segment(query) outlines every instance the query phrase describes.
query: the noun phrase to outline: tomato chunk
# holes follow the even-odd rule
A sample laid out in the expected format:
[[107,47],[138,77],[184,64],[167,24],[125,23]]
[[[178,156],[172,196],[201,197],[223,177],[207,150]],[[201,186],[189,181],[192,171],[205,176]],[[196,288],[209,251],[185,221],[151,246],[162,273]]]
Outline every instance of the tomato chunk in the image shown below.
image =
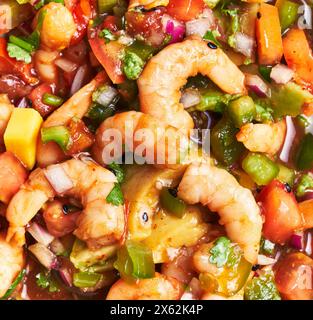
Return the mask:
[[299,209],[302,215],[303,219],[303,229],[309,229],[313,228],[313,199],[311,199],[299,203]]
[[9,202],[14,195],[19,189],[22,184],[26,181],[28,174],[26,169],[18,159],[10,152],[5,152],[0,155],[0,182],[1,180],[0,189],[0,201],[4,202],[5,204],[9,203]]
[[275,279],[277,287],[281,294],[284,299],[291,300],[313,300],[313,260],[307,256],[301,253],[291,253],[279,260],[275,267]]
[[192,20],[193,19],[197,18],[199,14],[204,10],[205,4],[203,0],[170,0],[170,1],[167,7],[168,14],[179,20],[184,21]]
[[287,191],[284,184],[274,179],[270,184],[263,189],[258,199],[261,203],[262,212],[265,218],[265,221],[263,227],[263,233],[266,238],[275,243],[284,244],[297,229],[301,228],[302,222],[301,215],[295,197],[292,192]]

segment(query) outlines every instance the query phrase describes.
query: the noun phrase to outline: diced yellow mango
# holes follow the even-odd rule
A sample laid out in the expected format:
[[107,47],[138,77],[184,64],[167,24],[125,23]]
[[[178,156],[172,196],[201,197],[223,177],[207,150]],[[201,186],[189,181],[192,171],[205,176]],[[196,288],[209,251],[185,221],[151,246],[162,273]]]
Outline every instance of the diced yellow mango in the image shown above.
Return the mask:
[[39,113],[36,110],[28,108],[15,108],[13,111],[4,134],[4,141],[7,151],[10,151],[15,154],[18,159],[29,169],[32,169],[35,164],[36,158],[36,149],[37,139],[41,125],[43,120]]

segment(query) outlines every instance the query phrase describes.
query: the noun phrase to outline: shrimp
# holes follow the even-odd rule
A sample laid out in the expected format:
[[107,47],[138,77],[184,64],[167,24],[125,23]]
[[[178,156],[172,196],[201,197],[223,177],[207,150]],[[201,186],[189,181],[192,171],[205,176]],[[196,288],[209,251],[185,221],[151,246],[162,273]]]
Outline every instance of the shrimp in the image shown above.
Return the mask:
[[[59,108],[55,111],[46,119],[42,125],[42,128],[44,128],[61,125],[67,125],[71,119],[75,117],[81,119],[87,112],[92,102],[92,94],[96,88],[108,80],[107,75],[103,72],[101,72],[89,83],[82,88],[76,93]],[[39,137],[37,144],[36,158],[37,162],[40,167],[45,167],[51,164],[57,163],[66,159],[67,157],[58,145],[53,142],[49,142],[44,145]]]
[[[104,164],[112,162],[112,158],[119,158],[122,154],[122,145],[126,145],[129,151],[142,154],[145,156],[147,163],[164,165],[169,166],[176,166],[178,162],[182,163],[184,160],[182,157],[187,154],[189,143],[188,137],[175,128],[166,125],[149,115],[144,114],[140,112],[131,111],[118,114],[105,120],[98,129],[96,135],[96,141],[93,150],[94,157],[99,163]],[[111,155],[112,148],[111,133],[114,134],[113,150],[115,154]]]
[[181,296],[183,292],[183,288],[181,283],[175,279],[170,277],[167,277],[161,274],[156,273],[154,278],[148,279],[141,279],[133,283],[128,283],[122,279],[118,280],[110,289],[106,298],[108,300],[178,300]]
[[141,111],[153,116],[167,124],[177,128],[187,129],[192,129],[194,125],[191,117],[180,102],[181,93],[180,89],[186,84],[188,77],[194,76],[200,73],[205,76],[207,76],[224,91],[231,94],[244,94],[246,90],[244,83],[244,75],[220,48],[210,48],[205,41],[196,36],[193,36],[180,43],[176,43],[168,46],[151,59],[147,64],[138,80],[139,95],[140,101]]
[[[56,196],[67,196],[79,199],[84,209],[77,219],[77,227],[74,232],[77,237],[86,242],[90,249],[94,249],[100,246],[113,243],[121,239],[124,232],[125,220],[123,206],[115,206],[106,202],[106,198],[113,188],[117,180],[114,174],[110,171],[98,165],[91,161],[85,160],[72,159],[59,164],[50,166],[46,169],[39,168],[32,172],[29,178],[19,191],[12,199],[7,209],[6,215],[9,225],[7,240],[10,241],[13,237],[19,245],[23,245],[25,241],[24,236],[24,228],[49,199],[53,199]],[[72,187],[61,194],[53,189],[46,177],[50,170],[59,170],[70,180]]]
[[130,0],[128,10],[134,9],[135,8],[139,6],[143,6],[145,9],[149,10],[159,6],[163,6],[165,7],[169,4],[169,0]]
[[12,112],[14,108],[14,105],[12,105],[9,99],[7,94],[0,94],[0,144],[3,144],[3,139],[4,133],[10,118]]
[[0,298],[4,296],[7,291],[14,280],[22,269],[25,263],[24,259],[24,255],[23,248],[12,244],[5,241],[5,237],[2,233],[0,236]]
[[242,247],[245,259],[251,263],[256,263],[261,236],[262,222],[259,208],[250,190],[242,187],[232,175],[225,170],[213,166],[208,163],[193,163],[188,167],[178,188],[178,195],[181,199],[190,204],[200,203],[208,207],[211,211],[220,213],[220,224],[225,226],[226,231],[229,237],[232,241],[237,243]]
[[242,126],[236,136],[237,140],[243,143],[247,149],[253,152],[259,152],[266,153],[270,155],[275,155],[280,149],[283,145],[286,133],[286,124],[284,120],[278,122],[269,124],[254,124],[250,123]]
[[35,56],[35,68],[41,80],[50,83],[57,83],[58,81],[58,71],[57,67],[54,63],[54,62],[58,57],[60,53],[57,51],[49,51],[40,49],[36,51]]
[[[60,3],[50,2],[41,9],[40,12],[44,11],[45,13],[40,34],[41,46],[45,47],[53,51],[60,51],[68,47],[73,36],[76,31],[76,25],[73,17],[71,13],[65,6]],[[38,18],[38,14],[34,20],[34,24],[37,24]]]

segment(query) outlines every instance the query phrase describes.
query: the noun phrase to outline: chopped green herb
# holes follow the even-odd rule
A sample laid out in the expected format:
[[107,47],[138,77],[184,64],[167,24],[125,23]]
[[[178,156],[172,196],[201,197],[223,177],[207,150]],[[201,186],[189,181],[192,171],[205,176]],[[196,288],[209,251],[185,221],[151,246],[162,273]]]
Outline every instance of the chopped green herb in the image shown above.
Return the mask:
[[14,58],[18,61],[22,61],[26,63],[27,64],[31,63],[31,56],[29,52],[14,44],[9,42],[7,45],[7,50],[9,57]]
[[264,79],[269,82],[271,82],[270,74],[272,69],[272,67],[270,66],[261,66],[260,64],[259,68],[259,72]]
[[51,276],[50,273],[48,273],[40,272],[40,273],[36,275],[36,283],[40,288],[44,289],[48,289],[51,293],[60,291],[55,281]]
[[240,256],[239,254],[232,249],[231,241],[226,237],[220,237],[214,242],[214,246],[209,251],[211,255],[210,256],[209,261],[214,264],[219,268],[225,265],[230,266],[232,266],[239,262]]
[[221,44],[216,38],[220,36],[220,33],[216,30],[208,30],[204,36],[203,37],[204,40],[213,42],[215,44],[219,47],[221,47]]
[[125,177],[125,173],[122,167],[118,164],[114,162],[112,162],[112,163],[108,165],[109,169],[116,175],[118,183],[122,183],[124,181]]
[[137,80],[140,75],[142,71],[145,64],[145,62],[136,54],[132,52],[126,52],[124,59],[124,64],[123,69],[125,74],[128,79],[133,80]]
[[106,200],[107,202],[112,204],[116,206],[123,205],[124,203],[124,199],[122,191],[120,186],[119,183],[115,183],[115,185],[111,191],[106,198]]
[[26,41],[32,44],[35,49],[39,49],[38,48],[40,44],[40,34],[45,16],[46,16],[47,12],[46,10],[41,10],[39,13],[37,23],[37,25],[35,29],[29,37],[27,37]]
[[9,298],[14,291],[18,285],[23,279],[26,273],[26,269],[23,269],[18,275],[14,281],[6,292],[0,299],[1,300],[5,300]]
[[99,37],[106,40],[104,41],[107,43],[109,43],[111,41],[117,40],[116,39],[116,38],[109,29],[104,29],[99,33]]
[[273,115],[274,111],[273,110],[270,106],[266,105],[266,103],[260,99],[256,100],[255,101],[256,113],[255,120],[258,122],[265,123],[274,121],[273,120]]
[[25,50],[30,53],[34,51],[34,49],[33,45],[27,42],[21,38],[11,35],[9,38],[9,42],[14,44],[19,47]]
[[275,244],[268,240],[262,237],[261,239],[260,248],[261,253],[268,254],[272,254],[274,252]]

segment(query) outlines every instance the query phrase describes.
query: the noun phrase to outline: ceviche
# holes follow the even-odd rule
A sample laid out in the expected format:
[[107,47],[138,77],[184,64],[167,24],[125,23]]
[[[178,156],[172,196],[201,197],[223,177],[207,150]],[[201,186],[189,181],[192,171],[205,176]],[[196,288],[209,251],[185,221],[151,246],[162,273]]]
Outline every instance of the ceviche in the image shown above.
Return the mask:
[[70,300],[75,299],[126,300],[313,300],[313,119],[313,71],[311,2],[295,0],[129,0],[1,0],[0,9],[0,300]]

